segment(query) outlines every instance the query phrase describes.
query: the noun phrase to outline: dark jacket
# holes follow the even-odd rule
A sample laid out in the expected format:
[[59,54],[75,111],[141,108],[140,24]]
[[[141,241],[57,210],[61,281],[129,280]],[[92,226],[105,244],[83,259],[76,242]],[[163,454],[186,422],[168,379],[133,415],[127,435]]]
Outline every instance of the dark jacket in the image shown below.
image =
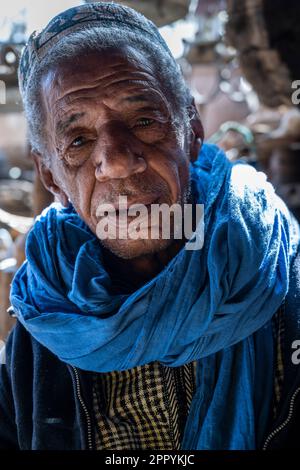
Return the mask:
[[[56,450],[89,449],[95,448],[92,403],[92,376],[90,372],[79,370],[62,362],[48,350],[31,337],[18,321],[7,341],[6,350],[6,364],[0,366],[0,449],[51,449]],[[276,419],[272,420],[263,447],[268,449],[295,448],[299,446],[300,426],[300,364],[292,363],[292,355],[295,351],[295,341],[300,341],[300,252],[291,267],[290,288],[282,307],[279,320],[274,317],[276,350],[280,365],[274,372],[274,382],[277,390],[281,389],[281,398],[277,408]],[[277,346],[279,336],[281,344],[280,352]],[[282,352],[282,362],[279,356]]]

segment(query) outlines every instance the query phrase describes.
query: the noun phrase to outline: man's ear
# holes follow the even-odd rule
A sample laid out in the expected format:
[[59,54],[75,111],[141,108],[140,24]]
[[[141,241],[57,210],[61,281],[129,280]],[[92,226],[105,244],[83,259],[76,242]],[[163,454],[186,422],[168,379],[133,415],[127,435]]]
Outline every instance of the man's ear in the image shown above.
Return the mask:
[[188,109],[190,118],[190,128],[191,132],[190,143],[190,159],[192,163],[197,160],[204,138],[204,132],[200,117],[193,98],[191,105],[190,105]]
[[67,207],[69,203],[69,199],[63,190],[55,183],[51,169],[48,166],[45,162],[41,154],[36,151],[32,151],[31,153],[37,173],[38,173],[41,180],[46,189],[52,193],[60,202],[63,206]]

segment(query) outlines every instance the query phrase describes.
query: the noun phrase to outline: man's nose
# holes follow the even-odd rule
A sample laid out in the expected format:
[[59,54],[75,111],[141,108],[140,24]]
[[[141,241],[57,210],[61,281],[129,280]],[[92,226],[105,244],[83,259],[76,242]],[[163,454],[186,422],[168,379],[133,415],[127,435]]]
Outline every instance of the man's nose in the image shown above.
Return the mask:
[[146,161],[141,154],[141,150],[136,142],[132,141],[129,136],[122,135],[114,136],[106,136],[105,140],[100,138],[94,150],[94,156],[96,168],[95,171],[95,175],[98,181],[103,182],[113,179],[117,179],[126,178],[134,174],[144,172],[147,167]]

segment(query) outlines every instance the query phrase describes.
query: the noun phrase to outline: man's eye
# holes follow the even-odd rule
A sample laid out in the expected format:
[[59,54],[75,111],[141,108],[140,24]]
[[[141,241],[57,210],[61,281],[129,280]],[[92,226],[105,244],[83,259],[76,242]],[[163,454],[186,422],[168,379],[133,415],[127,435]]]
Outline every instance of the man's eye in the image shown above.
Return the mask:
[[71,146],[71,147],[76,148],[78,148],[84,145],[87,141],[83,136],[80,136],[78,137],[72,141]]
[[136,127],[146,127],[154,123],[154,120],[152,119],[146,118],[142,118],[138,120],[136,124]]

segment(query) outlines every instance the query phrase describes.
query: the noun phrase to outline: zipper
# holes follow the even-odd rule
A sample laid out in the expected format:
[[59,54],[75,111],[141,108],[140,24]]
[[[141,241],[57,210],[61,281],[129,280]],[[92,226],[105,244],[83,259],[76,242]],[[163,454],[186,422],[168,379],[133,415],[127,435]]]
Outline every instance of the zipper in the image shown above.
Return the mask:
[[288,425],[292,417],[294,410],[294,406],[295,400],[297,396],[300,391],[300,387],[298,387],[293,394],[291,398],[290,403],[288,414],[288,415],[285,421],[272,431],[266,439],[264,444],[262,450],[266,450],[271,440],[281,431]]
[[91,450],[93,449],[92,436],[92,429],[91,418],[89,414],[88,409],[82,397],[80,384],[79,375],[77,370],[75,367],[71,366],[74,372],[75,376],[76,386],[76,390],[77,396],[85,415],[87,426],[87,433],[88,449]]

